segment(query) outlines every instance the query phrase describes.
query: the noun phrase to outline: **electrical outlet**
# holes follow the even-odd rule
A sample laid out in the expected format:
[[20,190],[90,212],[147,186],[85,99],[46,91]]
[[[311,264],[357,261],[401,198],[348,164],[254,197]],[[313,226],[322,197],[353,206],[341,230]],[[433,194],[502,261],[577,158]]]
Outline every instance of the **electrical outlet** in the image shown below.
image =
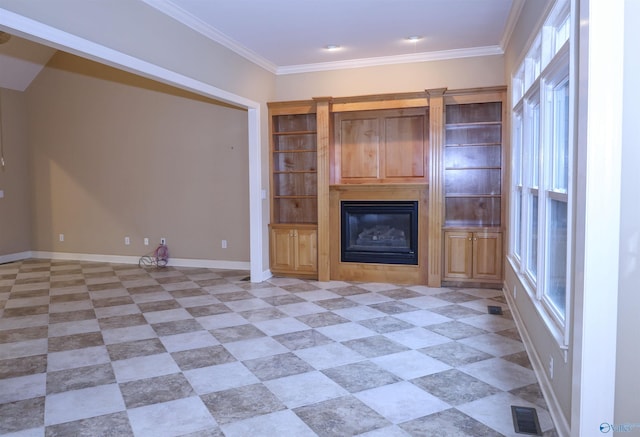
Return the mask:
[[166,245],[166,237],[165,239],[164,237],[160,239],[160,244],[162,245]]
[[124,244],[126,245],[130,245],[130,237],[126,236],[124,238]]
[[60,242],[64,242],[64,234],[59,234],[59,240]]
[[149,245],[149,238],[147,238],[145,237],[143,241],[144,241],[144,245],[147,246]]
[[221,243],[221,247],[224,249],[228,248],[227,247],[227,240],[222,240]]
[[550,354],[549,359],[549,371],[550,379],[553,379],[554,369],[554,361],[552,356]]

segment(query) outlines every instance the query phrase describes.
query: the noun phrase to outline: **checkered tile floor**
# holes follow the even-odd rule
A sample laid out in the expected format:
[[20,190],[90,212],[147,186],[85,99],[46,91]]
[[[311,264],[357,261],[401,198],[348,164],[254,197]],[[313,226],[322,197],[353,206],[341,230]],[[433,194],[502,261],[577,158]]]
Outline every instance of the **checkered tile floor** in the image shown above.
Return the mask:
[[[247,272],[188,268],[142,269],[137,266],[45,260],[28,260],[0,265],[0,434],[22,436],[354,436],[486,436],[515,435],[510,405],[536,407],[544,435],[555,435],[549,413],[503,296],[499,290],[433,288],[375,283],[319,282],[277,277],[257,285],[246,281]],[[506,310],[502,316],[487,314],[487,305],[501,305]]]

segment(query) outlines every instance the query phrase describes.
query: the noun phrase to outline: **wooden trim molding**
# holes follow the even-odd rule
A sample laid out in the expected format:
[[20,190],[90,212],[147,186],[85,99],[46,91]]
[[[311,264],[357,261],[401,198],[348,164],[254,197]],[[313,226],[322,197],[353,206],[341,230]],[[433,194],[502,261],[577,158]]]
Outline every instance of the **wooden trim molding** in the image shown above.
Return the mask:
[[426,92],[413,92],[411,93],[402,93],[347,97],[333,98],[332,103],[332,112],[362,111],[367,110],[398,109],[414,108],[419,107],[424,107],[428,106],[428,100]]
[[330,124],[331,98],[316,98],[317,150],[317,183],[318,239],[317,243],[318,247],[318,281],[328,281],[330,278],[330,253],[329,249],[330,241],[329,213],[330,209],[329,200],[330,168],[330,143],[331,139],[330,130]]
[[442,240],[442,230],[444,209],[443,202],[444,181],[443,168],[443,131],[442,127],[444,123],[444,95],[446,88],[427,90],[429,98],[430,112],[429,122],[430,126],[429,156],[430,170],[429,174],[428,235],[429,244],[428,249],[428,286],[441,287],[443,249]]

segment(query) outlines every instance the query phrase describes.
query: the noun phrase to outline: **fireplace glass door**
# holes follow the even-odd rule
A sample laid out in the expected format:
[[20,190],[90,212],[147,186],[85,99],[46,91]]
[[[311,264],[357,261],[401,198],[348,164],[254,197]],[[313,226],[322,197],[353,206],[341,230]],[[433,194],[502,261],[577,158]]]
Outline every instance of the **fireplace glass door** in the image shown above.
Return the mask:
[[418,265],[418,201],[341,201],[341,262],[349,262]]

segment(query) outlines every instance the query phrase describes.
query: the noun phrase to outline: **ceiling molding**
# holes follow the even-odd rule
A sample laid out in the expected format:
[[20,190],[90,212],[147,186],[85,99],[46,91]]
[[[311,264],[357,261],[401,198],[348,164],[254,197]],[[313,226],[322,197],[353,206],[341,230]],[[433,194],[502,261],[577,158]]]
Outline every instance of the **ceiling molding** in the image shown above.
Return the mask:
[[169,0],[141,0],[146,4],[163,13],[199,33],[229,49],[257,65],[272,73],[277,73],[277,66],[268,60],[252,51],[234,40],[178,6]]
[[313,64],[307,64],[278,67],[276,74],[281,75],[311,72],[368,67],[386,65],[422,62],[446,60],[472,57],[498,55],[504,54],[503,48],[496,46],[489,46],[466,49],[459,49],[419,53],[404,55],[381,57],[357,59]]

